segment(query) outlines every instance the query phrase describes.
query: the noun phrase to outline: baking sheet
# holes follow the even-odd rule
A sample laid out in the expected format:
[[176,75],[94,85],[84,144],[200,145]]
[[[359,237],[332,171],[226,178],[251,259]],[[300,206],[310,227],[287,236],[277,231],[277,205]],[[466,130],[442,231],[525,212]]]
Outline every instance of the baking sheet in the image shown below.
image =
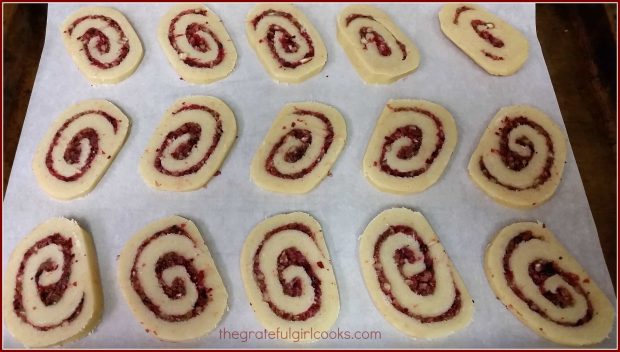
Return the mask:
[[[535,209],[526,211],[503,207],[485,196],[467,177],[467,162],[488,122],[501,107],[513,104],[531,104],[546,112],[565,129],[537,38],[534,4],[485,4],[487,8],[516,26],[530,41],[530,57],[518,74],[508,77],[492,77],[482,70],[441,33],[437,17],[440,4],[379,4],[420,48],[421,64],[411,76],[388,86],[367,86],[361,81],[336,40],[336,15],[346,4],[298,4],[322,35],[330,57],[321,74],[297,86],[277,84],[270,79],[247,42],[243,22],[252,4],[208,3],[222,19],[238,50],[237,69],[226,79],[210,85],[191,85],[179,79],[156,41],[156,27],[170,4],[113,4],[127,16],[141,38],[145,52],[143,61],[131,78],[117,85],[93,87],[83,78],[65,50],[57,27],[79,4],[49,4],[46,40],[4,203],[2,260],[4,265],[17,242],[44,220],[58,215],[76,219],[93,234],[97,249],[106,306],[101,323],[91,335],[66,347],[171,347],[175,348],[218,347],[396,347],[411,348],[460,347],[561,347],[540,338],[524,326],[496,299],[485,278],[482,265],[485,246],[498,230],[514,221],[543,220],[587,270],[611,300],[616,301],[573,153],[569,151],[563,180],[552,200]],[[381,340],[325,340],[303,345],[274,340],[237,340],[220,338],[219,330],[263,331],[249,305],[242,285],[238,262],[243,241],[253,226],[268,216],[289,211],[309,211],[322,225],[335,269],[341,300],[340,316],[332,330],[380,330]],[[421,211],[433,226],[476,302],[472,325],[446,338],[425,341],[410,339],[389,325],[374,307],[366,291],[358,264],[356,240],[370,220],[381,211],[394,206],[405,206]],[[230,310],[210,336],[185,343],[164,343],[146,333],[130,312],[116,283],[116,258],[127,239],[146,224],[173,213],[192,219],[202,232],[228,289]],[[389,98],[415,98],[431,100],[449,109],[457,122],[459,141],[452,159],[440,181],[422,194],[406,196],[391,195],[378,191],[365,180],[361,170],[363,154],[379,114]],[[221,175],[212,179],[207,188],[187,193],[158,192],[147,187],[138,173],[138,161],[163,113],[175,99],[192,94],[213,95],[227,102],[236,115],[240,135],[223,166]],[[91,98],[110,99],[130,117],[132,125],[127,142],[97,187],[84,198],[66,202],[51,199],[38,187],[30,165],[37,144],[59,113],[73,103]],[[346,119],[349,139],[332,172],[313,192],[302,196],[285,196],[262,191],[249,178],[250,161],[280,108],[286,103],[309,100],[323,102],[338,108]],[[21,347],[3,327],[3,347]],[[612,347],[617,343],[615,334],[599,346]]]

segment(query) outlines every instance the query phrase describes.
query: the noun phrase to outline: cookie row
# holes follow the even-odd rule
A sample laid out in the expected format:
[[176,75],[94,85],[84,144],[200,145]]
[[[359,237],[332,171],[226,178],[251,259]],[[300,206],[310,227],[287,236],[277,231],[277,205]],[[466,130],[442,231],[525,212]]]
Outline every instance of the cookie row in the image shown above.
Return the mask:
[[[245,24],[248,40],[266,70],[275,81],[290,83],[302,82],[321,71],[327,60],[327,51],[321,37],[308,18],[295,6],[288,4],[263,4],[256,5],[249,13]],[[235,69],[237,55],[235,46],[221,20],[212,10],[201,4],[180,4],[171,8],[161,19],[157,34],[160,44],[172,66],[182,79],[192,83],[208,83],[225,78]],[[135,71],[143,56],[142,44],[134,29],[121,12],[108,7],[85,7],[68,16],[61,29],[65,46],[80,70],[92,83],[115,83],[125,79]],[[417,47],[398,27],[386,13],[376,7],[368,5],[352,5],[343,9],[337,19],[337,38],[356,70],[367,83],[391,83],[413,72],[418,66],[420,59]],[[494,75],[510,75],[517,71],[528,58],[528,42],[518,30],[479,6],[471,4],[446,4],[439,13],[440,26],[444,34],[485,70]]]
[[[473,181],[495,200],[510,206],[527,208],[540,204],[552,196],[560,181],[566,157],[566,142],[558,126],[544,113],[532,107],[518,105],[502,108],[489,124],[471,158],[468,169]],[[378,120],[369,142],[363,162],[363,173],[372,185],[385,192],[407,194],[424,191],[437,181],[447,166],[457,142],[457,129],[452,114],[441,106],[427,101],[402,99],[389,101]],[[174,102],[155,131],[141,160],[139,170],[145,182],[155,189],[171,191],[191,191],[204,186],[217,173],[237,135],[235,115],[225,103],[215,97],[189,96]],[[71,199],[88,193],[97,183],[123,144],[129,129],[129,119],[113,104],[104,100],[85,100],[67,109],[54,123],[38,148],[33,163],[34,172],[41,187],[51,196],[60,199]],[[315,102],[299,102],[286,105],[279,113],[255,155],[251,167],[251,176],[255,183],[266,190],[292,194],[306,193],[315,188],[329,172],[344,147],[347,135],[345,120],[336,108]]]
[[[369,223],[359,240],[359,262],[366,287],[377,309],[391,325],[412,338],[431,338],[445,336],[464,328],[470,323],[473,313],[473,300],[435,232],[422,214],[405,208],[393,208],[382,212]],[[614,320],[614,307],[581,266],[542,223],[521,222],[504,227],[488,245],[484,262],[486,276],[497,298],[529,328],[546,339],[567,345],[585,345],[599,342],[607,337]],[[103,300],[95,250],[90,235],[73,220],[54,218],[37,227],[19,243],[10,257],[3,287],[3,314],[8,330],[25,345],[35,347],[54,345],[77,339],[91,332],[102,318]],[[203,336],[215,328],[228,308],[228,294],[207,246],[194,222],[178,216],[172,216],[150,223],[128,240],[118,257],[117,276],[122,293],[134,315],[147,332],[162,340],[182,341]],[[307,213],[296,212],[270,217],[255,226],[247,237],[240,255],[240,268],[247,297],[257,319],[269,331],[299,331],[303,342],[316,339],[303,331],[328,331],[337,320],[340,308],[338,287],[321,225]]]

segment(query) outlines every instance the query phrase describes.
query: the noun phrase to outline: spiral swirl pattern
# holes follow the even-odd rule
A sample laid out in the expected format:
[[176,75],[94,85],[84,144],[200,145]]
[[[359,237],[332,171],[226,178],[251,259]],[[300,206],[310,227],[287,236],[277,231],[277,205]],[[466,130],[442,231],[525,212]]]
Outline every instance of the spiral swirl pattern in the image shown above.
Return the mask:
[[237,55],[235,46],[222,21],[214,11],[201,4],[179,4],[172,6],[159,22],[158,37],[160,44],[170,63],[182,80],[192,83],[201,84],[207,84],[225,78],[233,71],[236,63]]
[[[130,51],[130,44],[128,39],[118,22],[108,16],[98,15],[90,15],[81,17],[73,21],[66,30],[67,35],[74,37],[82,43],[82,50],[92,65],[102,69],[107,69],[120,65]],[[114,35],[110,37],[100,29],[102,27],[107,28],[111,28]],[[111,51],[112,47],[116,47],[116,50]]]
[[178,216],[172,216],[154,222],[142,229],[127,242],[118,259],[118,278],[123,294],[136,317],[148,332],[165,341],[183,341],[203,336],[216,327],[227,307],[227,293],[208,249],[204,243],[197,227],[190,221]]
[[409,74],[417,68],[420,60],[418,49],[405,33],[401,31],[388,14],[375,6],[355,4],[345,7],[340,13],[337,20],[337,38],[349,59],[364,81],[373,84],[386,84],[391,83]]
[[[190,104],[180,108],[172,113],[174,115],[189,111],[199,111],[207,114],[214,122],[214,126],[210,143],[200,143],[204,135],[200,124],[193,122],[186,122],[176,129],[168,133],[158,148],[154,163],[154,167],[160,172],[166,175],[179,177],[195,173],[206,163],[217,147],[223,132],[222,122],[218,112],[206,106],[195,104]],[[176,170],[171,170],[165,163],[164,159],[169,158],[176,160],[185,160],[189,158],[191,153],[196,153],[202,157],[191,158],[197,160],[195,163]],[[173,143],[180,140],[183,142]],[[200,144],[201,148],[196,147]]]
[[528,222],[511,224],[501,230],[488,247],[485,259],[485,271],[490,284],[498,298],[525,324],[537,333],[550,340],[565,344],[576,345],[595,343],[605,338],[613,322],[613,309],[609,301],[580,265],[562,246],[544,224]]
[[[495,176],[487,167],[484,160],[484,155],[479,158],[479,166],[482,173],[491,181],[496,183],[509,190],[514,191],[533,189],[542,185],[551,178],[551,170],[555,161],[553,142],[548,132],[540,125],[523,116],[512,117],[505,117],[502,121],[502,127],[498,129],[499,137],[499,147],[496,151],[506,169],[516,172],[523,170],[528,166],[534,155],[539,153],[546,156],[543,164],[539,172],[535,175],[528,175],[531,183],[524,185],[517,186],[502,182],[498,177],[502,176]],[[537,134],[543,139],[544,143],[538,147],[534,145],[533,139],[527,136],[533,133]],[[520,128],[518,127],[527,127],[527,130]]]
[[140,164],[140,171],[145,182],[156,189],[175,191],[190,191],[204,186],[214,175],[218,174],[220,167],[236,137],[236,121],[233,113],[224,102],[214,97],[198,96],[190,96],[178,100],[169,108],[151,139]]
[[[274,313],[284,320],[295,321],[303,321],[313,317],[321,308],[321,281],[314,272],[311,262],[317,263],[323,260],[322,256],[316,257],[315,252],[305,250],[307,245],[317,247],[312,230],[307,226],[300,223],[291,223],[279,227],[266,233],[263,241],[259,246],[253,258],[253,274],[257,284],[264,297],[271,297],[266,281],[265,273],[271,273],[275,267],[281,292],[288,297],[299,297],[309,294],[305,291],[310,291],[312,296],[311,303],[305,310],[297,313],[288,312],[286,308],[279,307],[277,303],[270,298],[265,301]],[[275,262],[261,263],[261,254],[263,247],[279,246],[279,243],[267,244],[271,239],[288,230],[293,230],[307,237],[307,240],[301,239],[295,241],[301,246],[286,246],[275,251],[279,251]],[[305,275],[292,276],[290,272],[296,271],[292,267],[300,268]],[[310,261],[305,255],[311,254]],[[274,250],[270,248],[270,253]]]
[[293,83],[300,82],[319,72],[325,64],[327,56],[325,47],[319,34],[302,12],[292,5],[288,4],[269,4],[265,3],[257,5],[248,15],[246,29],[249,41],[263,65],[272,77],[280,82]]
[[62,26],[64,44],[78,67],[87,78],[94,83],[116,83],[128,77],[137,67],[141,60],[143,53],[142,45],[134,30],[123,14],[114,9],[106,7],[82,7],[67,18]]
[[[505,254],[502,260],[505,280],[516,296],[528,305],[531,310],[537,313],[542,317],[562,326],[579,326],[589,322],[593,316],[593,307],[588,295],[581,285],[578,275],[565,271],[553,260],[538,258],[532,258],[527,266],[528,277],[516,276],[511,264],[512,255],[518,252],[519,246],[530,241],[542,241],[530,231],[524,231],[512,238],[508,244]],[[555,319],[548,314],[548,308],[557,309],[563,309],[575,306],[581,307],[582,312],[574,321],[564,321]],[[524,280],[531,280],[538,288],[537,297],[529,298],[521,288],[525,286]],[[540,296],[544,297],[550,304],[542,300]]]
[[367,50],[369,44],[373,44],[379,54],[384,57],[391,56],[396,48],[398,48],[398,54],[394,53],[396,55],[402,60],[407,59],[407,52],[405,44],[396,37],[371,15],[359,14],[351,14],[346,17],[345,22],[347,27],[351,26],[353,22],[359,35],[359,40],[364,50]]
[[[484,21],[480,19],[471,19],[470,24],[475,33],[482,39],[491,45],[496,48],[500,48],[504,47],[504,43],[501,39],[496,36],[492,34],[491,30],[495,28],[495,24],[490,21]],[[459,18],[463,12],[470,11],[475,11],[474,7],[464,6],[460,6],[454,11],[454,15],[453,24],[458,26],[459,22]],[[486,55],[490,57],[495,60],[503,60],[503,57],[499,56],[495,56],[489,53],[484,50],[480,50]]]
[[512,106],[501,109],[489,125],[470,161],[469,170],[473,180],[489,195],[500,202],[511,206],[532,207],[551,197],[560,181],[566,157],[566,147],[563,135],[553,121],[542,112],[534,108],[526,106]]
[[265,327],[270,330],[292,328],[312,328],[316,330],[327,330],[336,320],[339,308],[338,290],[327,250],[319,224],[311,217],[304,213],[291,213],[271,217],[256,226],[249,235],[244,244],[241,262],[244,284],[252,307]]
[[389,322],[409,335],[417,337],[433,337],[444,336],[467,325],[471,318],[472,302],[466,289],[429,224],[421,214],[404,208],[393,208],[381,213],[371,221],[362,235],[360,245],[360,260],[365,281],[374,302]]
[[[56,132],[48,149],[45,158],[45,164],[50,174],[61,181],[70,182],[80,179],[91,167],[96,158],[101,154],[100,151],[99,142],[101,137],[99,132],[94,128],[89,126],[87,120],[90,118],[103,119],[111,127],[114,134],[118,132],[119,125],[121,121],[116,119],[106,112],[101,110],[87,110],[76,114],[66,120]],[[65,174],[57,169],[55,163],[63,163],[62,169],[70,169],[71,173]],[[69,128],[73,132],[71,137],[66,136],[65,133]],[[87,152],[83,150],[83,145],[85,141],[88,146]],[[62,154],[62,158],[55,157],[58,153]],[[80,126],[78,130],[72,126]],[[61,145],[61,141],[65,141],[66,144]],[[55,151],[58,147],[62,152]],[[85,154],[86,158],[81,157]]]
[[[218,65],[224,60],[225,54],[224,46],[214,31],[208,27],[206,20],[207,14],[207,9],[190,9],[181,12],[174,17],[170,23],[168,31],[168,39],[170,44],[182,59],[184,63],[192,67],[207,68],[212,68]],[[185,16],[195,16],[202,17],[201,20],[184,21],[184,28],[178,28],[178,25]],[[185,52],[181,47],[180,40],[184,42],[183,46],[192,48],[193,52]],[[204,60],[201,56],[209,52],[213,53],[212,58]]]
[[443,6],[439,14],[441,28],[444,34],[484,69],[489,73],[495,75],[511,75],[521,67],[527,59],[529,47],[528,41],[518,30],[478,5],[452,3]]
[[63,199],[71,199],[86,194],[96,185],[107,169],[122,146],[128,133],[130,123],[128,118],[113,104],[104,100],[85,100],[74,105],[65,110],[52,124],[38,146],[33,161],[33,169],[38,182],[44,191],[54,198]]
[[[395,309],[423,323],[433,323],[450,319],[459,313],[461,306],[461,295],[449,274],[449,268],[439,271],[448,275],[439,278],[435,277],[435,267],[428,246],[411,227],[404,225],[392,225],[378,237],[374,250],[374,266],[382,292],[387,296]],[[436,289],[438,296],[444,295],[438,291],[442,289],[453,292],[453,298],[449,308],[440,314],[434,315],[421,314],[416,312],[415,305],[408,307],[402,302],[408,300],[404,297],[413,294],[423,297],[434,296]],[[400,296],[404,299],[400,301],[398,295],[403,292],[391,288],[395,287],[403,283],[411,290]],[[395,283],[389,279],[395,277],[387,272],[398,272],[401,283]],[[386,248],[394,249],[391,255],[385,254]],[[443,288],[444,284],[448,288]]]
[[379,119],[368,146],[364,160],[364,172],[368,179],[378,188],[385,191],[397,193],[408,193],[419,192],[431,186],[440,177],[448,162],[456,144],[457,134],[454,120],[449,112],[437,104],[419,100],[391,100],[387,105]]
[[[259,32],[259,24],[261,27],[262,39],[259,40],[268,46],[273,58],[283,67],[289,68],[293,69],[310,61],[314,58],[315,51],[312,39],[306,30],[302,25],[291,13],[270,9],[261,13],[251,21],[254,30]],[[276,23],[272,22],[274,17],[281,19]],[[261,26],[261,22],[266,23]]]
[[[175,251],[182,247],[184,251],[197,245],[188,233],[180,226],[174,225],[155,233],[141,243],[137,250],[130,276],[131,285],[145,306],[160,319],[170,322],[186,321],[202,313],[209,302],[209,289],[206,284],[205,272],[194,265],[192,257],[187,257]],[[178,305],[178,302],[183,302],[186,309],[181,313],[168,313],[164,310],[172,305]],[[151,246],[162,240],[169,244],[174,242],[178,248],[167,246]],[[142,279],[151,282],[157,282],[157,287],[148,286],[143,284]],[[183,273],[179,274],[177,268],[182,268]],[[143,253],[149,253],[143,258]],[[169,274],[164,278],[165,273]]]
[[253,160],[251,175],[255,182],[260,186],[269,190],[288,193],[306,193],[317,185],[328,173],[343,147],[346,137],[346,128],[344,120],[338,111],[331,107],[318,103],[294,103],[286,106],[282,109],[272,126]]
[[[329,119],[322,113],[315,111],[297,109],[292,113],[302,119],[317,119],[323,126],[324,134],[321,136],[313,135],[311,130],[301,127],[293,127],[276,142],[271,149],[265,162],[265,169],[273,176],[286,179],[298,179],[304,177],[314,169],[322,159],[331,146],[335,135],[334,129]],[[283,162],[293,171],[279,170],[277,165]],[[314,150],[316,155],[310,155],[309,150],[313,143],[319,143],[319,148],[314,147],[310,150]],[[277,164],[276,158],[279,159]]]
[[82,229],[75,221],[62,218],[53,218],[39,225],[19,242],[10,257],[6,267],[3,286],[3,315],[6,328],[14,337],[28,347],[46,347],[77,339],[89,333],[100,321],[102,309],[102,297],[95,251],[89,234]]
[[[493,22],[486,22],[482,20],[478,19],[473,19],[469,21],[472,28],[480,38],[484,40],[496,48],[501,48],[504,46],[504,42],[499,38],[493,35],[490,30],[496,27]],[[474,8],[467,6],[460,6],[455,10],[453,24],[458,25],[459,18],[463,12],[470,11],[474,10]],[[503,60],[503,57],[497,56],[493,60]],[[487,55],[491,55],[490,53]]]
[[[387,106],[394,112],[413,112],[431,120],[434,127],[434,133],[424,133],[418,125],[410,124],[396,128],[392,133],[385,137],[384,144],[382,145],[380,158],[378,162],[382,171],[393,176],[402,177],[415,177],[420,175],[427,171],[433,163],[443,148],[445,140],[445,135],[442,122],[436,115],[427,110],[416,107],[393,107]],[[402,160],[410,160],[414,157],[417,157],[424,137],[429,138],[434,138],[435,141],[434,148],[428,152],[428,155],[422,156],[423,164],[419,167],[403,171],[390,166],[388,160],[388,154],[393,154],[390,159],[396,158]],[[400,148],[394,147],[399,144]],[[407,141],[404,144],[403,139]]]
[[[64,306],[70,305],[75,308],[66,309],[66,316],[56,317],[57,321],[43,325],[33,322],[29,315],[35,314],[42,316],[50,313],[43,310],[27,312],[24,300],[24,290],[31,290],[38,293],[39,298],[45,307],[55,306],[60,302],[69,286],[74,255],[72,239],[63,237],[60,233],[55,233],[38,241],[25,252],[17,273],[13,304],[13,309],[23,322],[40,331],[47,331],[72,322],[81,313],[84,302],[84,293],[78,301],[69,303],[63,302]],[[47,277],[60,276],[55,282],[42,284],[42,275]],[[34,273],[33,280],[27,280],[24,276],[25,272]],[[56,262],[54,257],[60,257],[62,262]],[[56,255],[50,255],[49,251],[56,251]],[[37,258],[37,256],[46,256],[46,252],[47,258]],[[37,269],[32,269],[30,265],[35,265]]]

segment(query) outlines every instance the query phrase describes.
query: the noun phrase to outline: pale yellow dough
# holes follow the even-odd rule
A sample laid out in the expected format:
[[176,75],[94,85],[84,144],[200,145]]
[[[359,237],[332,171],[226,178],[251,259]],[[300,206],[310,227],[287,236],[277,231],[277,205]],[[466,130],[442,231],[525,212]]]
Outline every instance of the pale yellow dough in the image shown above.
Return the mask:
[[[294,342],[310,342],[318,339],[314,334],[329,330],[337,319],[340,307],[338,290],[328,251],[320,224],[308,214],[299,212],[273,216],[258,224],[247,237],[241,255],[241,273],[247,296],[257,318],[268,331],[278,330]],[[311,285],[311,275],[300,265],[291,264],[283,269],[281,274],[288,285],[300,279],[301,295],[295,296],[287,294],[278,276],[279,257],[283,255],[288,248],[300,252],[319,282],[321,292],[320,305],[316,314],[305,319],[301,317],[313,304],[316,297]],[[265,286],[265,293],[261,292],[257,277],[254,272],[255,264],[261,270]],[[281,310],[285,313],[299,316],[295,321],[284,319],[269,306],[269,300],[276,310]],[[297,224],[307,227],[311,236],[301,230],[284,227]]]
[[[388,14],[376,7],[368,5],[350,5],[342,10],[337,19],[337,38],[355,68],[364,81],[368,83],[385,84],[393,82],[409,74],[418,67],[420,59],[418,49],[414,44],[394,23]],[[373,40],[381,37],[389,49],[390,55],[382,56]],[[362,36],[359,31],[366,30],[369,34]]]
[[[554,193],[561,180],[566,158],[567,148],[564,135],[556,124],[543,112],[533,107],[522,105],[515,105],[500,109],[488,126],[470,160],[468,168],[470,176],[475,183],[488,195],[496,201],[507,206],[522,208],[529,208],[537,206],[549,199]],[[526,117],[540,127],[534,128],[527,125],[522,125],[512,130],[509,134],[508,147],[512,153],[525,157],[531,154],[531,159],[523,169],[517,170],[510,169],[503,161],[499,152],[501,139],[500,134],[506,117],[510,119],[521,117]],[[548,161],[550,156],[553,156],[548,180],[540,185],[538,179]],[[490,175],[497,180],[488,179],[480,165],[481,159]],[[553,153],[551,153],[542,129],[548,134],[553,148]],[[533,145],[534,154],[530,152],[526,143],[518,143],[523,138]]]
[[[363,172],[367,179],[381,191],[399,194],[409,194],[423,191],[435,183],[443,173],[451,157],[458,139],[455,121],[449,111],[437,104],[422,100],[399,99],[389,101],[379,118],[367,148],[363,163]],[[387,147],[383,164],[381,158],[384,145],[388,142],[386,138],[391,136],[407,126],[414,129],[419,129],[421,136],[417,153],[411,153],[405,156],[399,157],[399,153],[416,144],[411,138],[404,136],[395,139],[391,147]],[[445,139],[430,166],[427,162],[433,156],[439,141],[438,134],[438,124],[440,124]],[[394,170],[395,175],[382,171],[382,164]]]
[[[312,102],[300,102],[285,105],[279,113],[258,150],[252,162],[251,171],[251,177],[257,185],[267,190],[281,193],[298,194],[306,193],[315,188],[328,173],[338,157],[345,144],[347,135],[345,121],[341,114],[334,108],[324,104]],[[283,144],[275,151],[272,168],[274,173],[268,172],[267,164],[270,154],[283,138]],[[295,158],[289,157],[296,154]],[[328,142],[331,135],[331,143]]]
[[[158,40],[170,63],[181,78],[190,83],[204,84],[213,82],[224,78],[230,74],[235,67],[237,56],[234,44],[220,18],[214,12],[204,5],[198,4],[179,4],[172,7],[161,19],[158,31]],[[205,48],[195,48],[189,41],[186,35],[186,31],[193,26],[199,26],[203,28],[195,34],[206,43]],[[178,50],[176,50],[169,37],[171,28]],[[220,61],[217,57],[221,50],[224,54],[224,58]],[[178,18],[181,13],[191,11]],[[196,64],[190,65],[186,61]]]
[[[33,161],[33,168],[34,174],[41,188],[52,197],[65,200],[85,195],[94,188],[109,166],[124,143],[130,126],[130,122],[126,115],[115,105],[105,100],[84,100],[68,108],[53,122],[48,131],[38,146]],[[80,146],[79,159],[77,163],[70,163],[71,159],[65,159],[65,154],[70,143],[81,132],[93,129],[98,137],[98,150],[89,167],[86,167],[92,148],[87,138],[82,138],[71,150],[77,151],[76,146]],[[52,148],[51,157],[53,169],[57,171],[60,177],[55,176],[49,171],[46,161],[51,146],[57,133],[60,133],[56,146]],[[62,132],[63,124],[71,121]],[[116,121],[116,131],[111,121]],[[78,177],[82,168],[84,168],[82,175]],[[112,120],[99,112],[107,114]]]
[[[4,274],[2,310],[6,328],[18,340],[26,346],[38,348],[61,344],[79,339],[87,335],[100,323],[103,307],[103,300],[95,248],[90,234],[80,227],[76,221],[63,218],[53,218],[38,226],[18,243],[10,257]],[[65,262],[63,248],[68,255],[73,255],[68,266],[69,272],[66,289],[58,300],[46,306],[43,296],[39,295],[37,287],[62,285]],[[14,305],[18,281],[16,279],[21,265],[23,265],[22,288],[22,299],[23,313],[19,316]],[[56,267],[51,270],[45,269],[50,263]],[[25,253],[31,253],[29,259],[24,260]],[[47,237],[51,243],[44,244]],[[47,327],[46,332],[38,328]],[[40,277],[36,278],[40,270]]]
[[[490,285],[498,298],[523,324],[542,337],[557,343],[576,346],[594,344],[606,339],[613,325],[615,309],[605,295],[582,267],[543,224],[532,222],[521,222],[504,227],[491,242],[486,250],[485,263],[485,272]],[[573,304],[563,308],[554,304],[544,296],[529,274],[530,265],[537,260],[554,262],[561,270],[578,276],[578,284],[586,293],[592,305],[592,319],[579,326],[563,326],[556,322],[562,322],[566,324],[575,323],[586,315],[587,305],[585,297],[579,294],[574,287],[556,273],[545,280],[543,286],[546,292],[554,293],[560,288],[573,297]],[[509,267],[513,274],[516,288],[536,306],[543,310],[550,320],[535,311],[510,288],[505,275],[504,262],[507,248],[513,239],[524,232],[529,232],[535,237],[518,243],[508,258]]]
[[[162,340],[171,341],[183,341],[204,336],[215,328],[227,309],[228,294],[209,251],[198,229],[192,221],[178,216],[171,216],[156,221],[143,228],[126,243],[118,259],[118,282],[122,293],[135,317],[149,333]],[[199,289],[196,283],[192,281],[190,272],[181,264],[165,267],[161,275],[163,282],[159,283],[156,272],[157,263],[165,263],[165,258],[170,255],[181,257],[196,271],[197,275],[204,277],[204,286],[208,293],[207,303],[198,314],[188,319],[184,314],[191,314],[193,309],[198,305]],[[132,283],[132,268],[136,268],[134,279],[144,291],[146,299],[160,309],[160,315],[156,315],[143,301]],[[186,294],[178,293],[172,297],[167,295],[163,285],[173,287],[176,282],[183,283]]]
[[[112,8],[106,7],[83,7],[71,14],[64,22],[60,29],[65,46],[78,68],[89,81],[95,84],[108,84],[120,82],[130,76],[137,68],[143,58],[143,50],[141,42],[134,29],[122,13]],[[106,38],[107,42],[100,41],[95,34],[88,42],[84,42],[86,33],[93,30],[101,33]],[[104,68],[93,65],[87,56],[87,52],[103,66],[113,66]],[[87,18],[87,16],[107,16],[107,21],[102,18]],[[123,37],[114,27],[120,28],[124,34]],[[118,65],[114,65],[115,60],[122,60]],[[122,48],[128,45],[128,51]],[[126,56],[121,58],[125,50]],[[98,50],[104,47],[104,51]]]
[[[259,59],[271,77],[278,82],[287,83],[298,83],[304,81],[320,72],[327,61],[327,51],[319,33],[305,15],[293,5],[281,3],[260,3],[253,8],[247,16],[246,25],[246,31],[249,43],[255,51]],[[276,52],[283,60],[300,64],[294,68],[282,66],[271,52],[267,35],[269,29],[273,24],[283,29],[291,36],[291,40],[298,46],[296,50],[291,50],[283,47],[280,40],[283,36],[282,31],[276,30],[274,36],[274,47]],[[302,28],[297,28],[292,22],[277,12],[284,13],[291,16]],[[253,19],[264,13],[267,14],[254,26]],[[310,47],[303,35],[308,35],[312,42]],[[312,48],[314,54],[310,54]]]
[[[439,13],[439,19],[442,31],[447,37],[479,65],[490,74],[503,76],[512,75],[522,67],[528,56],[529,45],[527,40],[522,33],[506,22],[477,5],[460,3],[450,3],[443,6]],[[494,45],[481,37],[490,35],[501,41],[501,47],[499,41]],[[458,9],[469,8],[459,13],[457,23],[455,24],[455,17]],[[474,24],[481,34],[479,35],[474,28]],[[473,23],[472,21],[482,21]]]
[[[473,313],[473,302],[463,282],[434,231],[421,213],[404,208],[394,208],[383,211],[372,220],[366,228],[360,239],[359,258],[363,276],[369,293],[376,307],[388,322],[404,333],[415,338],[434,338],[446,336],[464,328],[470,323]],[[425,264],[420,242],[414,237],[392,227],[403,226],[411,228],[426,246],[433,263],[433,268],[436,285],[434,291],[428,295],[418,294],[408,286],[407,280],[423,273],[428,269]],[[395,258],[397,251],[407,249],[414,254],[416,259],[413,263],[406,261],[401,270],[407,277],[402,276]],[[404,313],[391,303],[390,298],[382,289],[377,270],[382,270],[387,281],[383,283],[383,287],[389,290],[395,299],[415,317]],[[423,318],[439,317],[449,311],[460,298],[461,306],[455,315],[438,322],[423,321]],[[378,243],[384,233],[388,233],[379,246],[379,262],[375,261],[374,255]],[[461,297],[457,299],[457,289]]]
[[[223,101],[214,97],[200,96],[189,96],[175,101],[165,114],[150,141],[140,162],[139,170],[143,179],[149,186],[159,190],[176,191],[190,191],[205,186],[218,170],[226,157],[236,137],[236,121],[233,113]],[[167,139],[168,134],[177,131],[182,131],[189,124],[197,124],[202,128],[198,141],[189,151],[187,155],[178,155],[174,152],[190,142],[191,134],[186,132],[177,138]],[[168,147],[163,149],[160,160],[163,172],[155,167],[158,152],[166,140],[169,140]],[[215,147],[213,145],[219,130],[220,136]],[[196,105],[196,109],[182,109]],[[204,160],[210,150],[210,156]]]

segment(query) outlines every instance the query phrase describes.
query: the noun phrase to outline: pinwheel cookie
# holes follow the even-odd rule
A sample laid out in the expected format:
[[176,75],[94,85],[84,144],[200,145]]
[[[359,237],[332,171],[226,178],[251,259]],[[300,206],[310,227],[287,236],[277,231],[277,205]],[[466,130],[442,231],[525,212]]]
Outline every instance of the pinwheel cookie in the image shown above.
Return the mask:
[[75,63],[86,78],[93,83],[116,83],[125,79],[135,71],[143,57],[143,49],[139,38],[131,25],[120,11],[108,7],[82,7],[67,18],[61,27],[61,32],[65,46]]
[[190,96],[178,100],[169,108],[160,124],[152,137],[140,163],[140,172],[145,182],[150,186],[156,189],[172,191],[190,191],[204,186],[219,169],[236,137],[236,121],[233,113],[224,102],[214,97],[198,96]]
[[560,182],[566,159],[567,148],[564,136],[557,125],[544,113],[532,107],[523,105],[516,105],[503,108],[498,112],[488,126],[470,160],[468,169],[471,177],[478,186],[493,199],[508,206],[524,208],[531,208],[544,202],[552,196]]
[[598,343],[607,337],[614,321],[614,308],[605,295],[573,257],[560,243],[552,233],[543,223],[523,222],[510,225],[501,230],[488,246],[485,258],[485,271],[491,287],[497,296],[510,311],[527,326],[542,337],[558,343],[577,346]]
[[221,20],[212,10],[201,4],[180,4],[172,7],[160,21],[158,36],[159,41],[170,63],[183,80],[193,83],[208,83],[222,79],[231,73],[235,66],[237,55],[235,47]]
[[355,68],[363,79],[368,83],[390,83],[407,75],[417,68],[420,60],[418,50],[411,40],[396,26],[388,15],[374,6],[366,5],[351,5],[342,10],[337,21],[337,34],[338,40]]
[[35,228],[31,233],[21,240],[13,252],[6,267],[3,286],[3,315],[7,329],[14,337],[28,347],[44,347],[64,343],[84,337],[94,329],[101,319],[103,300],[100,284],[97,260],[93,242],[89,234],[79,226],[77,222],[63,218],[53,218]]
[[306,193],[316,187],[327,174],[339,155],[346,141],[346,126],[343,116],[334,108],[323,104],[310,102],[300,102],[286,105],[280,112],[267,134],[253,160],[251,170],[251,176],[255,183],[264,189],[277,192],[297,194]]
[[191,221],[178,216],[172,216],[154,222],[142,229],[127,242],[118,259],[118,280],[121,290],[133,313],[147,331],[163,341],[181,341],[201,337],[214,329],[227,309],[227,292],[209,251],[197,227]]
[[37,181],[44,191],[54,198],[63,199],[72,199],[83,195],[91,191],[105,172],[124,143],[130,126],[129,119],[113,104],[105,100],[85,100],[74,105],[62,112],[59,118],[53,122],[48,132],[38,146],[33,161],[33,168]]
[[267,219],[256,226],[249,235],[244,244],[241,256],[241,271],[244,285],[250,304],[258,319],[267,330],[296,332],[300,334],[286,333],[290,340],[301,341],[315,340],[317,335],[311,335],[310,331],[321,332],[329,330],[338,317],[340,305],[337,285],[320,224],[308,214],[298,212],[277,215]]
[[321,71],[327,60],[327,52],[324,44],[318,32],[302,12],[291,4],[261,3],[253,8],[247,17],[246,30],[249,42],[267,71],[275,81],[286,83],[299,83],[313,76]]
[[388,322],[409,336],[419,338],[432,338],[446,336],[467,326],[471,320],[473,312],[473,302],[465,286],[434,231],[421,213],[404,208],[394,208],[382,212],[370,222],[361,237],[359,251],[362,273],[368,290],[375,305]]
[[490,74],[504,76],[513,74],[522,67],[528,56],[528,41],[519,31],[509,24],[477,5],[471,4],[451,3],[443,6],[439,14],[440,25],[444,34],[479,65]]
[[389,101],[380,116],[367,148],[363,163],[363,170],[366,177],[373,185],[382,191],[401,194],[421,192],[429,187],[437,181],[446,167],[457,143],[457,129],[452,115],[442,106],[427,101],[399,99]]

